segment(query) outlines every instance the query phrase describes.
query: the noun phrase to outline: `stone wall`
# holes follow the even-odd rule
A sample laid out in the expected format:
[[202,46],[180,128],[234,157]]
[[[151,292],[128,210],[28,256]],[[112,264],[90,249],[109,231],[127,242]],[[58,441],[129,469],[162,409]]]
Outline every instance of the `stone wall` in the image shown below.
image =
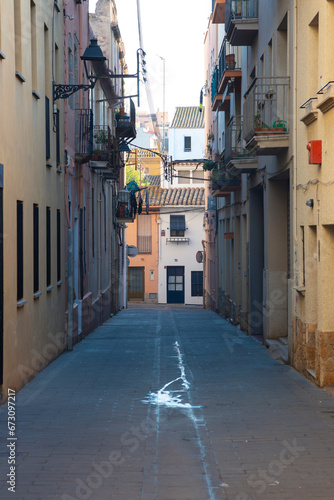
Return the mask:
[[307,377],[313,379],[312,370],[315,377],[316,383],[321,386],[334,385],[334,332],[322,332],[318,330],[316,324],[309,324],[302,322],[299,318],[295,318],[293,322],[293,341],[292,345],[293,357],[293,366],[300,372]]

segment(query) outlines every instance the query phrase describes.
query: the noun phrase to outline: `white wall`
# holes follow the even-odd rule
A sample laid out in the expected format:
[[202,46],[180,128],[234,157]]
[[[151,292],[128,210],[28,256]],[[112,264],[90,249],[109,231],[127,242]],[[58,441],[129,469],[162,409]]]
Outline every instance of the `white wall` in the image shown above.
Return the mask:
[[[203,296],[195,297],[191,297],[191,271],[203,271],[203,264],[198,264],[196,260],[196,252],[203,250],[202,241],[205,235],[203,225],[204,207],[179,206],[169,207],[163,207],[160,211],[160,217],[161,221],[159,229],[159,280],[158,303],[167,303],[167,266],[184,266],[185,270],[184,284],[185,296],[185,304],[203,304]],[[189,244],[185,242],[180,243],[172,242],[165,243],[170,234],[170,214],[173,213],[180,215],[184,213],[186,221],[186,228],[185,237],[190,239]],[[161,231],[165,231],[165,236],[161,236]]]
[[[198,159],[204,158],[205,146],[205,133],[204,128],[193,129],[187,128],[188,129],[183,129],[169,128],[169,154],[173,160]],[[184,152],[184,136],[191,136],[191,151]]]

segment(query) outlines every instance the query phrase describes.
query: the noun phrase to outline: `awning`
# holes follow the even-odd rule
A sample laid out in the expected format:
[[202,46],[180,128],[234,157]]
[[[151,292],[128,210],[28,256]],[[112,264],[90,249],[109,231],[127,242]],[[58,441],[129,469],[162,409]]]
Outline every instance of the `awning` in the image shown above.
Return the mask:
[[185,219],[185,215],[170,215],[170,230],[172,231],[176,230],[177,231],[185,231],[186,229]]

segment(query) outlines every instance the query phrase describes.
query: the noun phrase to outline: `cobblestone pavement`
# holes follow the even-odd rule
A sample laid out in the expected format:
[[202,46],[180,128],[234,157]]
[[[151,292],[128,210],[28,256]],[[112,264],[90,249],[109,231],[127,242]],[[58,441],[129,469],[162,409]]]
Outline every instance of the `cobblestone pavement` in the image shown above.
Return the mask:
[[[8,439],[7,405],[0,407],[0,498],[23,500],[219,500],[223,499],[244,500],[255,499],[272,500],[334,500],[334,398],[305,379],[293,369],[272,359],[264,347],[212,312],[196,308],[140,308],[133,307],[112,318],[70,351],[63,354],[16,395],[16,441]],[[15,494],[8,491],[9,457],[15,458]]]

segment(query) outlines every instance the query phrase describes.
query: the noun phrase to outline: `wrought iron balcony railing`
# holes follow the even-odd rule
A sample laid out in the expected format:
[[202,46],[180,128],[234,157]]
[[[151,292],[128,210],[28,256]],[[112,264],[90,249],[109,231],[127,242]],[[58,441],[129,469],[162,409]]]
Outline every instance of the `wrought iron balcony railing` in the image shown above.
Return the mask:
[[287,135],[289,132],[289,120],[288,116],[289,104],[289,77],[258,77],[252,83],[245,95],[245,100],[243,110],[243,135],[246,143],[256,135]]
[[228,31],[231,23],[233,19],[240,19],[238,20],[247,19],[253,19],[258,18],[258,0],[226,0],[225,7],[225,15],[226,31]]
[[226,70],[232,70],[241,69],[241,58],[240,49],[233,46],[229,43],[225,36],[220,52],[219,57],[219,82],[220,82]]
[[107,125],[94,125],[93,136],[94,141],[93,144],[93,154],[96,160],[103,161],[110,161],[112,153],[113,148],[112,147],[112,139],[110,127]]
[[[247,22],[255,22],[258,18],[258,0],[226,0],[225,7],[225,26],[228,39],[235,45],[248,45],[252,39],[257,30],[257,26],[247,26]],[[240,33],[237,33],[239,28]],[[238,25],[239,21],[241,25]]]
[[213,72],[211,80],[211,103],[213,103],[215,99],[216,94],[218,93],[219,77],[219,68],[220,67],[216,66]]
[[88,109],[76,109],[76,123],[75,146],[75,151],[76,159],[80,161],[85,161],[87,157],[91,155],[93,151],[93,114],[92,110]]
[[225,150],[224,157],[226,165],[231,159],[238,158],[249,157],[249,152],[244,146],[244,141],[242,132],[243,128],[243,120],[242,116],[233,116],[229,121],[227,125],[225,136]]

